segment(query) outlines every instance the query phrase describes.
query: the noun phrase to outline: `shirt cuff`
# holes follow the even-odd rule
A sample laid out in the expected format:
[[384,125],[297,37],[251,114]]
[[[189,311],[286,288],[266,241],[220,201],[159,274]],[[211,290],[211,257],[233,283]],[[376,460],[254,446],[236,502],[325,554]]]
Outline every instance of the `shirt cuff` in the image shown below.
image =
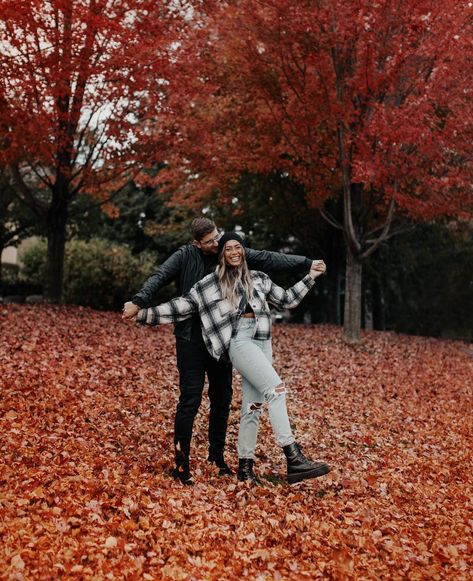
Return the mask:
[[316,281],[316,279],[313,279],[310,275],[306,275],[302,280],[302,281],[309,289],[313,287]]
[[136,322],[142,324],[146,324],[147,314],[147,309],[140,309],[136,317]]

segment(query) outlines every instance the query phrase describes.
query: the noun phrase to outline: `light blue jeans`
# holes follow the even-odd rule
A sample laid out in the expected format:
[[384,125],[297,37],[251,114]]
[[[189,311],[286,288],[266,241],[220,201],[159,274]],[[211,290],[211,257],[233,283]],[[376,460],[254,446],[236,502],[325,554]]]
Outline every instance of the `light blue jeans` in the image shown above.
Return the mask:
[[291,444],[295,441],[290,425],[287,412],[285,388],[282,381],[272,366],[272,349],[271,340],[263,341],[254,339],[255,325],[255,318],[241,318],[238,324],[237,332],[231,340],[229,348],[229,356],[232,363],[242,376],[242,405],[237,446],[239,458],[254,459],[260,417],[263,404],[267,402],[271,425],[278,445],[282,447]]

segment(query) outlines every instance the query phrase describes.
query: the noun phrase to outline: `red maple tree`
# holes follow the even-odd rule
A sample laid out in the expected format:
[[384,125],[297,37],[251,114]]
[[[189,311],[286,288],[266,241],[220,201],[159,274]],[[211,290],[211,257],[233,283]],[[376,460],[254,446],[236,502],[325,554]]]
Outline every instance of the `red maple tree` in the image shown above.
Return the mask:
[[131,177],[139,157],[139,134],[146,126],[147,105],[159,97],[162,87],[157,80],[166,74],[169,48],[183,20],[173,1],[156,3],[149,0],[34,0],[19,2],[0,0],[0,28],[2,40],[0,50],[0,120],[1,134],[0,164],[16,194],[46,224],[48,239],[48,258],[46,294],[50,300],[60,300],[67,219],[71,201],[81,194],[94,195],[107,208],[107,202]]
[[[453,2],[433,3],[429,0],[410,0],[403,2],[359,0],[324,2],[285,0],[223,2],[203,2],[194,13],[195,31],[191,39],[181,45],[179,67],[168,108],[172,115],[168,137],[173,142],[174,156],[169,159],[169,176],[161,175],[160,179],[175,179],[181,186],[180,201],[199,202],[211,188],[223,190],[244,171],[261,173],[278,172],[305,186],[307,198],[331,225],[343,231],[346,246],[345,331],[348,339],[357,341],[360,329],[362,264],[386,239],[398,231],[394,219],[403,212],[415,218],[428,219],[446,215],[467,218],[472,211],[472,96],[471,92],[473,23],[472,4]],[[325,201],[336,198],[343,209],[341,219],[328,211]]]

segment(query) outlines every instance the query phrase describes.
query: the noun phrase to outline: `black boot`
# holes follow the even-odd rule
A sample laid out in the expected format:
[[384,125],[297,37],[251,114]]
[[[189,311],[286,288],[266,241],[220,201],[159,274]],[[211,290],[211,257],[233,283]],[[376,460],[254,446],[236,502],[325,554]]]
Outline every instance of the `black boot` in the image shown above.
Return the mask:
[[176,450],[175,457],[176,466],[172,472],[173,479],[180,480],[182,484],[189,485],[193,485],[194,483],[192,476],[190,472],[190,464],[189,457],[180,451]]
[[223,453],[209,453],[208,461],[216,465],[219,469],[219,476],[234,475],[234,471],[228,466],[224,459]]
[[307,479],[318,477],[328,473],[330,471],[330,467],[325,462],[313,462],[304,456],[297,443],[294,443],[283,447],[283,451],[287,459],[287,479],[289,483],[295,483]]
[[260,482],[253,472],[254,460],[244,458],[239,460],[238,474],[237,476],[239,481],[250,481],[254,485],[259,485]]

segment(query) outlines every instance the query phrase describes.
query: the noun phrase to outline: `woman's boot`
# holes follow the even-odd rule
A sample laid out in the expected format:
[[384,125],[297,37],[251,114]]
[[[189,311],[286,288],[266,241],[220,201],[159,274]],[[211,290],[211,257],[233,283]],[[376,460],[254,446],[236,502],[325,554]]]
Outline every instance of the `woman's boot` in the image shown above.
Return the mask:
[[304,456],[297,443],[295,443],[282,447],[287,460],[287,479],[289,483],[295,483],[307,479],[315,478],[326,474],[330,471],[330,467],[325,462],[313,462]]
[[237,477],[239,481],[250,481],[254,485],[260,484],[260,481],[256,477],[253,472],[254,460],[252,459],[242,458],[244,459],[239,459],[239,464]]

